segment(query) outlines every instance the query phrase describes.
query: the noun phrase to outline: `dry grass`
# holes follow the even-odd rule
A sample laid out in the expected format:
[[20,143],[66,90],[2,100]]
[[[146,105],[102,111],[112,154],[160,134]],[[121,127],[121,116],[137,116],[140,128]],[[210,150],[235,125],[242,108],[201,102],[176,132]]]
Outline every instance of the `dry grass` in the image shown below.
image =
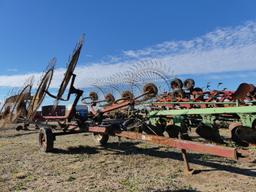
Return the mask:
[[86,134],[74,135],[58,137],[55,143],[55,149],[53,153],[43,153],[38,150],[37,140],[37,134],[34,132],[17,132],[14,130],[0,130],[0,191],[109,191],[192,191],[238,191],[255,192],[256,180],[256,165],[248,163],[237,163],[221,158],[197,154],[190,154],[191,163],[191,167],[201,170],[201,173],[191,176],[185,176],[183,173],[183,163],[179,151],[149,144],[124,140],[119,144],[114,137],[106,147],[100,147],[95,144],[91,136]]

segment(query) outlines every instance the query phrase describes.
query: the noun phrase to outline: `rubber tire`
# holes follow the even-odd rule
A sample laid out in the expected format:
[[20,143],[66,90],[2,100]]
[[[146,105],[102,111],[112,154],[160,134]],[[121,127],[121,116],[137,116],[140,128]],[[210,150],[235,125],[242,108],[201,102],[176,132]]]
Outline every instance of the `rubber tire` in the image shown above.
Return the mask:
[[178,138],[179,134],[181,130],[181,128],[179,126],[175,125],[169,125],[165,128],[167,129],[165,130],[168,134],[170,138]]
[[256,120],[254,120],[252,124],[252,129],[256,130]]
[[[40,128],[39,133],[38,139],[40,150],[44,152],[51,152],[53,150],[54,142],[54,136],[51,129],[47,127],[42,127],[44,128]],[[44,137],[44,141],[42,141],[43,138],[41,137]]]
[[188,134],[188,130],[186,126],[169,125],[170,126],[167,126],[165,131],[167,132],[170,138],[179,138],[180,135],[180,139],[187,140],[192,140],[190,136]]
[[105,134],[100,134],[94,133],[93,136],[94,140],[98,146],[99,145],[102,146],[106,145],[109,139],[109,135]]

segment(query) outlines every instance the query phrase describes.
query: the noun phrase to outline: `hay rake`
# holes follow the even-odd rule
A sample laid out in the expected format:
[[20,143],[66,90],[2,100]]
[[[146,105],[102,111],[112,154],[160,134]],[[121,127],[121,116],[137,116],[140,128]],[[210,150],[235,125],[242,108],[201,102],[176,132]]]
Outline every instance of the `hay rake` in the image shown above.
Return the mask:
[[[106,79],[95,81],[89,89],[93,90],[83,96],[83,91],[74,87],[76,76],[74,72],[84,42],[83,37],[78,43],[72,55],[62,82],[57,94],[50,93],[49,88],[53,76],[54,66],[46,71],[34,96],[25,96],[24,91],[30,95],[32,85],[26,86],[15,101],[11,112],[6,113],[7,103],[2,110],[2,119],[9,119],[13,122],[20,118],[25,125],[33,123],[40,128],[38,137],[40,149],[46,152],[52,151],[54,147],[54,142],[58,136],[88,132],[92,133],[96,142],[102,145],[106,145],[110,136],[115,136],[144,141],[167,146],[181,150],[182,155],[185,165],[185,172],[190,174],[194,171],[189,167],[187,151],[191,151],[223,157],[235,160],[251,160],[256,156],[251,154],[250,147],[256,144],[256,89],[252,84],[242,83],[236,91],[226,90],[207,90],[197,87],[193,79],[186,79],[184,82],[170,74],[170,69],[155,61],[142,61],[130,67],[128,71],[113,75]],[[70,101],[71,95],[75,95],[70,110],[64,115],[44,115],[39,121],[35,116],[36,112],[46,96],[53,98],[55,102],[51,109],[53,113],[57,110],[59,101]],[[231,137],[225,138],[220,134],[220,129],[228,126]],[[205,140],[199,142],[190,132],[194,127],[197,135]],[[26,114],[20,110],[24,100],[29,100],[26,109]],[[85,107],[82,111],[78,109],[80,100]],[[70,84],[66,98],[62,97]]]
[[[89,107],[89,111],[85,118],[81,118],[81,115],[75,115],[75,111],[77,99],[73,104],[71,109],[72,113],[64,117],[46,117],[46,119],[53,119],[58,122],[61,131],[55,131],[48,125],[40,129],[39,138],[40,148],[47,152],[52,150],[54,142],[57,136],[69,134],[75,134],[83,132],[91,132],[98,143],[104,145],[108,142],[109,136],[115,136],[122,137],[150,142],[180,149],[184,160],[186,173],[193,173],[193,171],[189,166],[186,150],[229,158],[234,160],[245,159],[250,160],[249,152],[240,146],[255,144],[254,136],[256,130],[252,129],[255,124],[255,112],[253,86],[248,84],[241,84],[237,91],[217,90],[212,90],[203,91],[201,88],[195,87],[195,83],[192,79],[188,79],[183,82],[179,79],[174,79],[170,82],[169,76],[153,67],[148,67],[144,62],[141,69],[137,66],[126,73],[114,75],[93,85],[96,89],[80,100]],[[230,125],[231,139],[238,147],[230,147],[219,134],[220,125],[224,122]],[[193,139],[189,134],[189,129],[194,126],[197,126],[196,133],[211,144],[199,142]],[[156,85],[151,82],[156,82],[164,84],[170,83],[164,91],[160,92]],[[249,129],[252,137],[248,139],[245,135]],[[130,87],[138,87],[137,92]],[[164,132],[168,133],[169,137],[164,136]],[[99,90],[103,98],[97,94]],[[74,76],[74,74],[68,71],[67,73]],[[158,76],[157,80],[151,76]],[[244,129],[246,125],[252,127]],[[65,89],[61,89],[63,94]],[[71,84],[73,87],[74,79]],[[142,94],[138,92],[142,90]],[[147,85],[142,86],[143,83]]]

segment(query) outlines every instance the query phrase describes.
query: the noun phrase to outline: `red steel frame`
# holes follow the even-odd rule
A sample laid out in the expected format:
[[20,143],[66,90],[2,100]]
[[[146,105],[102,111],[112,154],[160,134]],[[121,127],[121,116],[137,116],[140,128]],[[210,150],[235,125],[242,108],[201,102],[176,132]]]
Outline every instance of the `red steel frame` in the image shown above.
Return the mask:
[[97,126],[93,126],[87,127],[83,130],[74,130],[79,127],[74,125],[69,128],[73,127],[74,129],[67,132],[55,132],[54,134],[55,136],[62,135],[71,134],[75,134],[83,132],[88,132],[108,135],[122,137],[133,140],[138,140],[145,141],[150,143],[164,145],[172,148],[176,148],[181,150],[182,155],[185,165],[184,172],[189,174],[193,174],[194,170],[190,169],[188,160],[187,151],[191,151],[206,154],[227,158],[233,160],[239,160],[242,156],[244,160],[250,160],[248,157],[249,155],[247,151],[241,150],[235,149],[237,148],[228,147],[212,144],[203,143],[178,139],[173,138],[169,138],[161,136],[151,135],[134,132],[128,131],[111,131],[110,133],[108,127]]
[[[129,139],[136,140],[140,140],[156,144],[164,145],[172,148],[176,148],[181,150],[182,156],[184,161],[185,169],[184,167],[184,172],[188,174],[193,174],[194,170],[190,169],[190,168],[187,155],[187,150],[195,152],[223,157],[233,160],[238,160],[240,156],[241,157],[245,157],[246,160],[247,155],[246,151],[239,150],[235,148],[216,145],[197,142],[178,139],[171,138],[167,138],[162,136],[150,135],[139,133],[127,131],[117,131],[110,133],[108,133],[108,128],[104,127],[96,126],[91,126],[93,127],[88,127],[85,131],[85,132],[89,132],[103,134],[108,134],[114,136],[123,137]],[[75,132],[78,133],[82,131],[80,131]]]

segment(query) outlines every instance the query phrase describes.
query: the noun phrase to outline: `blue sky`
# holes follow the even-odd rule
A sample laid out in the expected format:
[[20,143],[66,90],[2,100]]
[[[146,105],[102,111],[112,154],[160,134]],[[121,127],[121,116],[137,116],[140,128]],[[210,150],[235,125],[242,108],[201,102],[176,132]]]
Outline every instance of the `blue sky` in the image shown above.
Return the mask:
[[[256,59],[254,55],[256,51],[256,14],[255,10],[256,1],[220,0],[176,0],[171,1],[165,0],[131,0],[127,1],[113,0],[104,1],[96,0],[87,1],[83,0],[40,0],[36,1],[30,0],[0,0],[0,22],[1,26],[0,35],[0,101],[10,88],[18,85],[30,74],[36,75],[45,68],[51,57],[57,57],[57,73],[52,86],[57,88],[63,70],[76,42],[82,33],[85,33],[85,45],[78,64],[78,87],[87,87],[88,78],[104,78],[112,73],[122,71],[138,61],[145,59],[156,59],[172,67],[170,71],[182,78],[193,77],[202,86],[208,82],[216,83],[221,80],[227,87],[234,88],[239,82],[248,81],[255,84],[256,64]],[[99,74],[102,70],[104,65],[104,74]],[[205,60],[205,67],[201,62]],[[234,70],[236,76],[232,75]]]

